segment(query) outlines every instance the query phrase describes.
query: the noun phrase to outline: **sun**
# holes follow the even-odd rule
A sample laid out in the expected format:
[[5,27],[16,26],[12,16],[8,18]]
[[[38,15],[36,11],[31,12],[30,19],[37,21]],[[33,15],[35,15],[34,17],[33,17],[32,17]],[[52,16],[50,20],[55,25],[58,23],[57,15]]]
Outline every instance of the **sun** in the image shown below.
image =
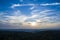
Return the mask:
[[33,22],[32,21],[31,26],[36,26],[36,24],[37,23]]

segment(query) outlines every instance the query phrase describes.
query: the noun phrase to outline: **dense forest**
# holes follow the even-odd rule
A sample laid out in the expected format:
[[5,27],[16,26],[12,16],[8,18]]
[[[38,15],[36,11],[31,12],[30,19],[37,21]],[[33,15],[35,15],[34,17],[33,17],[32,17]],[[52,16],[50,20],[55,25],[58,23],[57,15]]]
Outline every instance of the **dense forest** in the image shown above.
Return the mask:
[[46,31],[34,32],[29,32],[19,31],[21,32],[17,31],[0,31],[0,40],[60,40],[60,31]]

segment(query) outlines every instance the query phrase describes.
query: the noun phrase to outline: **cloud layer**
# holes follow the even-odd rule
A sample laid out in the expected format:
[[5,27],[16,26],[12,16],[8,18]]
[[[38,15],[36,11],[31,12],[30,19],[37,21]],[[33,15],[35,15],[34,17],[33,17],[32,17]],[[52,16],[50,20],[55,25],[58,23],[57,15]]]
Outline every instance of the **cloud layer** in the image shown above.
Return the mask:
[[[54,10],[43,10],[43,11],[39,11],[39,10],[33,10],[31,11],[31,16],[22,15],[21,11],[20,10],[17,10],[13,12],[14,15],[5,15],[5,13],[1,13],[0,16],[1,19],[0,19],[0,23],[2,23],[2,24],[6,24],[6,26],[7,28],[10,28],[10,27],[8,27],[9,24],[11,26],[11,28],[21,28],[24,29],[25,28],[25,29],[28,28],[29,29],[31,28],[31,29],[33,28],[33,29],[36,29],[36,28],[39,29],[40,28],[41,29],[41,28],[50,28],[50,27],[57,27],[57,26],[59,27],[60,26],[60,24],[58,20],[60,20],[58,17],[59,15],[56,14],[56,16],[53,15],[53,16],[48,16],[48,15],[52,15],[52,13],[51,12],[54,12]],[[37,26],[33,27],[31,25],[32,22],[35,22],[37,24]],[[6,14],[8,14],[7,12]],[[3,26],[2,28],[4,28]],[[54,13],[53,13],[54,14]],[[1,26],[1,25],[0,26]]]
[[[0,29],[45,29],[46,28],[46,29],[52,29],[52,28],[60,28],[60,18],[59,17],[60,17],[60,7],[59,6],[60,6],[60,3],[59,2],[53,2],[53,3],[38,3],[38,2],[37,3],[23,3],[24,2],[24,0],[19,0],[21,3],[13,3],[9,7],[6,7],[5,9],[3,9],[3,11],[0,11]],[[37,0],[34,0],[34,1],[37,1]],[[4,7],[3,8],[4,8]]]

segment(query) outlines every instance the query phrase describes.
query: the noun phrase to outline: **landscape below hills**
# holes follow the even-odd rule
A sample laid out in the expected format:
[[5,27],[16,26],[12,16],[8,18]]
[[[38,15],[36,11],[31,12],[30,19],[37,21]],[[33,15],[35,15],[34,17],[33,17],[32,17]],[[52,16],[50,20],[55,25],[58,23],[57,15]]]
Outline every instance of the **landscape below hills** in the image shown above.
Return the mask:
[[[32,30],[34,29],[30,30],[26,29],[27,30],[19,29],[21,30],[17,29],[15,30],[13,29],[9,30],[0,30],[0,40],[60,40],[60,30],[44,30],[46,31],[42,30]],[[19,31],[18,32],[18,30],[19,30]]]

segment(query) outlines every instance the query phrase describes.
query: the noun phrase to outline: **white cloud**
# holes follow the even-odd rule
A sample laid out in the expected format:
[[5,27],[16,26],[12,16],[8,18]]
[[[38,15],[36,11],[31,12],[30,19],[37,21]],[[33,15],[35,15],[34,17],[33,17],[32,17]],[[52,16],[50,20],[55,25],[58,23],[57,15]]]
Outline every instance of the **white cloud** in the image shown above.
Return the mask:
[[30,18],[34,19],[36,22],[41,23],[39,22],[44,23],[49,23],[58,22],[56,21],[60,19],[57,19],[57,16],[52,15],[54,16],[46,16],[48,15],[55,14],[51,12],[56,12],[53,10],[44,10],[40,11],[38,10],[34,10],[31,12],[32,16]]
[[39,15],[33,15],[29,18],[35,18]]
[[[9,15],[5,16],[5,18],[6,20],[3,20],[4,22],[12,23],[13,24],[13,23],[21,23],[24,22],[25,20],[32,19],[32,20],[38,20],[40,18],[40,16],[43,16],[38,14],[38,12],[39,10],[35,10],[32,12],[33,14],[31,16],[22,15],[21,11],[18,10],[13,12],[12,16],[9,16]],[[36,12],[37,14],[34,14]],[[38,18],[38,19],[35,18]],[[7,21],[6,20],[7,20]]]
[[40,11],[38,10],[32,10],[31,13],[32,15],[38,13]]
[[13,8],[20,6],[34,6],[36,4],[14,4],[10,7]]
[[49,6],[56,5],[60,5],[60,3],[46,3],[44,4],[39,4],[42,6]]
[[[46,17],[46,15],[50,13],[47,13],[53,10],[45,10],[41,11],[37,10],[33,10],[31,13],[31,16],[22,15],[21,11],[17,10],[18,11],[14,11],[12,15],[12,16],[7,15],[9,16],[5,16],[5,19],[7,19],[2,21],[6,22],[13,23],[17,23],[24,22],[24,21],[29,19],[36,20],[34,21],[40,20],[40,22],[42,22],[46,21],[52,17]],[[1,17],[2,17],[2,16],[1,15]],[[7,20],[8,21],[6,21],[6,20]]]
[[[14,8],[20,6],[33,6],[30,8],[31,10],[34,9],[37,5],[44,6],[49,6],[56,5],[60,5],[60,3],[56,3],[58,2],[54,3],[50,3],[40,4],[18,4],[20,3],[16,4],[12,4],[11,7],[12,8]],[[21,0],[19,1],[24,1],[22,0]]]
[[[0,18],[3,18],[3,19],[0,19],[0,23],[7,23],[13,26],[13,27],[15,26],[15,28],[32,28],[31,25],[29,23],[35,22],[37,24],[38,24],[37,27],[34,27],[34,28],[47,28],[50,27],[50,24],[51,26],[56,25],[57,27],[58,23],[54,21],[58,19],[55,19],[57,17],[53,16],[52,17],[50,16],[50,17],[47,16],[47,14],[49,14],[50,12],[54,10],[42,10],[41,12],[40,10],[32,10],[32,12],[31,12],[31,16],[22,15],[22,12],[19,10],[12,12],[12,15],[6,15],[6,16],[4,16],[4,13],[0,14],[4,16],[4,18],[1,15]],[[25,22],[26,20],[29,20],[29,21]],[[54,22],[57,23],[57,24],[54,24]],[[35,20],[35,21],[32,20]],[[28,23],[28,22],[30,22]],[[46,27],[46,26],[48,26]],[[4,19],[4,20],[3,20]],[[53,23],[52,22],[53,22]],[[29,27],[28,27],[29,26]]]
[[38,7],[37,5],[39,4],[35,4],[31,6],[30,10],[33,10]]
[[29,9],[32,10],[36,7],[34,6],[33,6]]
[[27,17],[26,16],[21,14],[20,12],[20,15],[18,11],[16,12],[17,14],[15,16],[15,14],[11,16],[7,16],[9,22],[12,23],[19,23],[24,22],[24,21]]
[[19,4],[14,4],[10,7],[13,8],[18,7],[19,6],[23,6]]
[[54,10],[41,10],[43,11],[37,10],[32,10],[31,14],[33,15],[31,16],[35,15],[39,15],[35,18],[39,18],[44,17],[48,14]]
[[26,16],[21,14],[21,11],[17,10],[18,11],[15,11],[11,14],[13,15],[4,15],[4,13],[1,14],[4,16],[0,16],[1,20],[0,18],[0,21],[4,22],[13,23],[17,23],[24,22],[24,21],[27,17]]
[[23,13],[19,10],[15,10],[17,11],[14,11],[12,15],[17,16],[19,16]]
[[44,10],[39,13],[46,13],[51,11],[53,10]]

